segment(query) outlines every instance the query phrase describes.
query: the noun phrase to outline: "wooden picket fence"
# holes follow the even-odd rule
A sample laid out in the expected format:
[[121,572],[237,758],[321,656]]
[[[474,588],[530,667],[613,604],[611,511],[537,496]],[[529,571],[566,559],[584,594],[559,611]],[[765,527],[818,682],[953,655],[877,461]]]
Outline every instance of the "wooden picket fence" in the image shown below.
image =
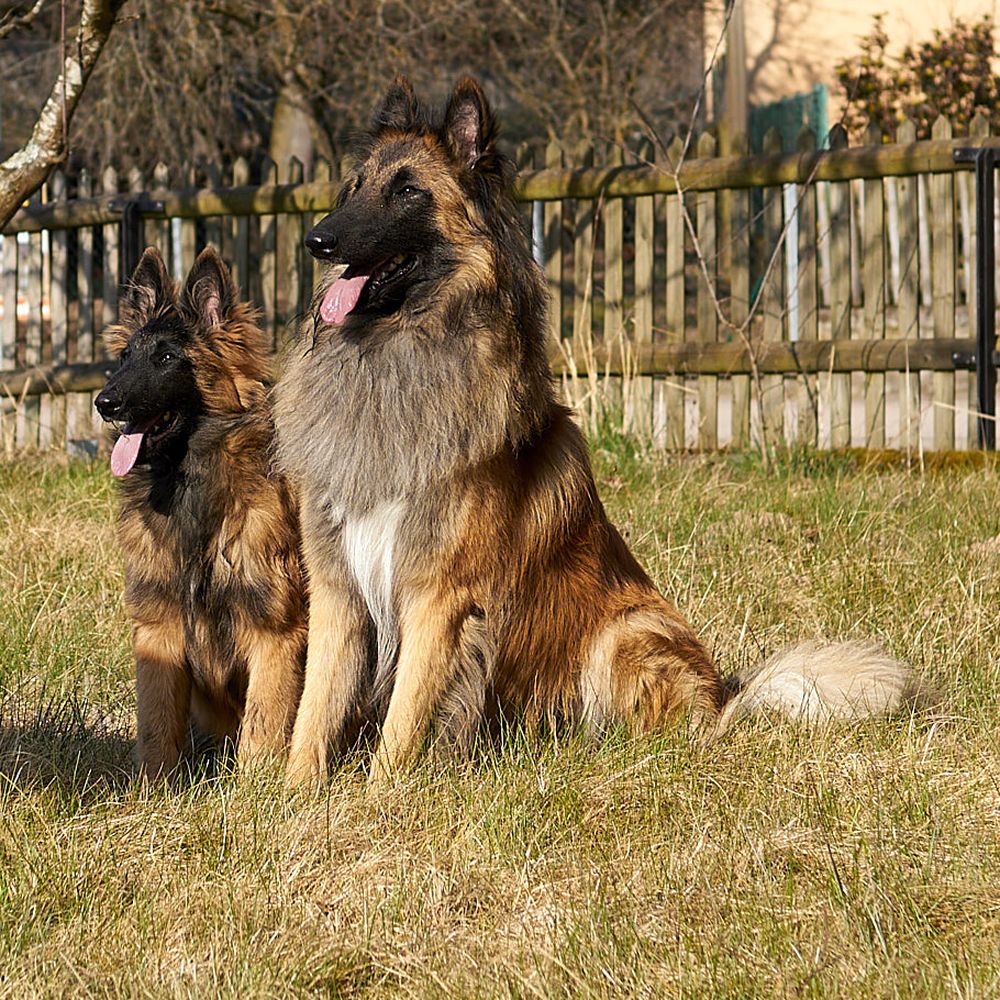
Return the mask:
[[[963,139],[953,139],[951,122],[938,120],[931,140],[917,142],[908,122],[889,143],[873,128],[862,146],[851,147],[839,128],[820,152],[814,135],[803,131],[794,154],[783,153],[776,132],[766,135],[764,154],[719,156],[712,131],[662,149],[649,144],[566,151],[556,145],[519,151],[518,199],[549,284],[553,365],[585,422],[613,421],[672,450],[791,444],[946,449],[974,445],[974,381],[968,368],[975,349],[975,209],[972,171],[952,159],[955,147],[998,143],[980,116]],[[160,247],[173,274],[181,278],[202,246],[213,242],[231,263],[243,294],[259,306],[275,351],[295,332],[296,319],[308,308],[318,269],[303,247],[303,235],[333,205],[343,165],[318,161],[308,178],[299,162],[252,167],[240,159],[226,177],[207,167],[177,179],[161,166],[151,179],[106,169],[100,178],[56,176],[3,231],[0,336],[0,430],[5,450],[50,446],[92,451],[100,432],[91,403],[108,370],[98,334],[115,316],[118,291],[121,201],[132,197],[144,205],[144,242]]]

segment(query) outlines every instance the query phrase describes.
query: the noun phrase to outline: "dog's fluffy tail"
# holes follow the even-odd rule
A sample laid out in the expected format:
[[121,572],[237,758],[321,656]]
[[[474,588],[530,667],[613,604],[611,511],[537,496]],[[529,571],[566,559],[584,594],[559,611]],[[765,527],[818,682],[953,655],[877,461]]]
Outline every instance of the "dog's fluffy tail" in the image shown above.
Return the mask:
[[731,694],[715,724],[713,736],[721,735],[738,721],[751,715],[816,722],[827,720],[857,720],[875,716],[890,715],[903,710],[931,707],[937,699],[929,689],[918,681],[909,666],[889,656],[874,642],[841,641],[832,643],[804,642],[779,651],[758,665],[726,681]]

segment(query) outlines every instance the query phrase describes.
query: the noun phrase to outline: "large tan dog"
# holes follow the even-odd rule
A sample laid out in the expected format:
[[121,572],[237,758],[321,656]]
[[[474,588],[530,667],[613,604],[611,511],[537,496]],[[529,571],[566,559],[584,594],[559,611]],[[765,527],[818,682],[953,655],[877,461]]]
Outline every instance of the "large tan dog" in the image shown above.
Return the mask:
[[686,713],[717,730],[752,709],[779,709],[796,716],[861,715],[898,707],[909,687],[905,668],[868,647],[848,644],[788,651],[747,678],[723,679],[690,625],[657,591],[604,514],[580,430],[555,398],[545,349],[545,289],[514,210],[511,164],[496,151],[494,117],[479,85],[468,79],[457,84],[439,126],[426,119],[406,81],[397,81],[385,98],[335,210],[312,230],[306,242],[314,255],[334,266],[276,396],[279,462],[302,487],[304,551],[312,589],[306,683],[291,747],[290,780],[313,780],[325,775],[330,747],[341,747],[369,711],[383,724],[371,776],[382,779],[413,757],[433,726],[443,738],[467,743],[493,712],[564,721],[598,731],[618,722],[656,728]]
[[272,425],[267,387],[268,363],[264,340],[250,307],[241,303],[227,267],[212,248],[201,253],[179,295],[157,250],[145,252],[122,299],[119,324],[108,330],[105,341],[120,365],[96,401],[103,418],[124,424],[110,462],[122,485],[118,532],[126,563],[126,606],[132,619],[138,706],[138,748],[141,770],[150,776],[171,771],[179,760],[191,721],[200,732],[220,742],[239,740],[239,759],[282,751],[287,745],[301,688],[306,635],[307,597],[300,555],[297,507],[284,478],[271,469]]

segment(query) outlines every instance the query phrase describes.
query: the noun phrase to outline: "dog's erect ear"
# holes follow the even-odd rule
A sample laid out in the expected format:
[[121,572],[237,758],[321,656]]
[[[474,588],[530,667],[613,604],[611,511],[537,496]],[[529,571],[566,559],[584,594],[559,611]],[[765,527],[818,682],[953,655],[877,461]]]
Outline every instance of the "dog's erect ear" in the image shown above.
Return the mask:
[[403,131],[411,128],[418,122],[420,115],[419,105],[411,85],[405,76],[400,75],[396,77],[374,113],[372,124],[376,132],[389,129]]
[[186,280],[181,302],[182,307],[189,317],[202,327],[210,329],[224,324],[238,301],[238,292],[228,267],[214,247],[208,246],[199,255]]
[[175,287],[158,250],[154,247],[147,247],[122,293],[119,305],[120,323],[132,329],[137,329],[145,325],[153,317],[175,302]]
[[474,168],[479,160],[491,151],[495,141],[496,125],[494,116],[483,90],[473,78],[465,77],[458,82],[449,100],[445,114],[444,131],[445,139],[453,155],[470,168]]

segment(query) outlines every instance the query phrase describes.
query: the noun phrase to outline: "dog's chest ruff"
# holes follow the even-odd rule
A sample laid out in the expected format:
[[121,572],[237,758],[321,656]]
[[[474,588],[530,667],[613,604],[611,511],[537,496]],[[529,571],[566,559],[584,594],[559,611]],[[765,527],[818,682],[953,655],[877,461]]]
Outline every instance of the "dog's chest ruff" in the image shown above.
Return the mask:
[[398,642],[398,627],[394,609],[393,594],[394,566],[399,530],[404,511],[402,503],[397,501],[382,504],[361,515],[345,515],[341,522],[343,552],[350,571],[363,597],[377,632],[380,670],[386,668],[394,657]]

